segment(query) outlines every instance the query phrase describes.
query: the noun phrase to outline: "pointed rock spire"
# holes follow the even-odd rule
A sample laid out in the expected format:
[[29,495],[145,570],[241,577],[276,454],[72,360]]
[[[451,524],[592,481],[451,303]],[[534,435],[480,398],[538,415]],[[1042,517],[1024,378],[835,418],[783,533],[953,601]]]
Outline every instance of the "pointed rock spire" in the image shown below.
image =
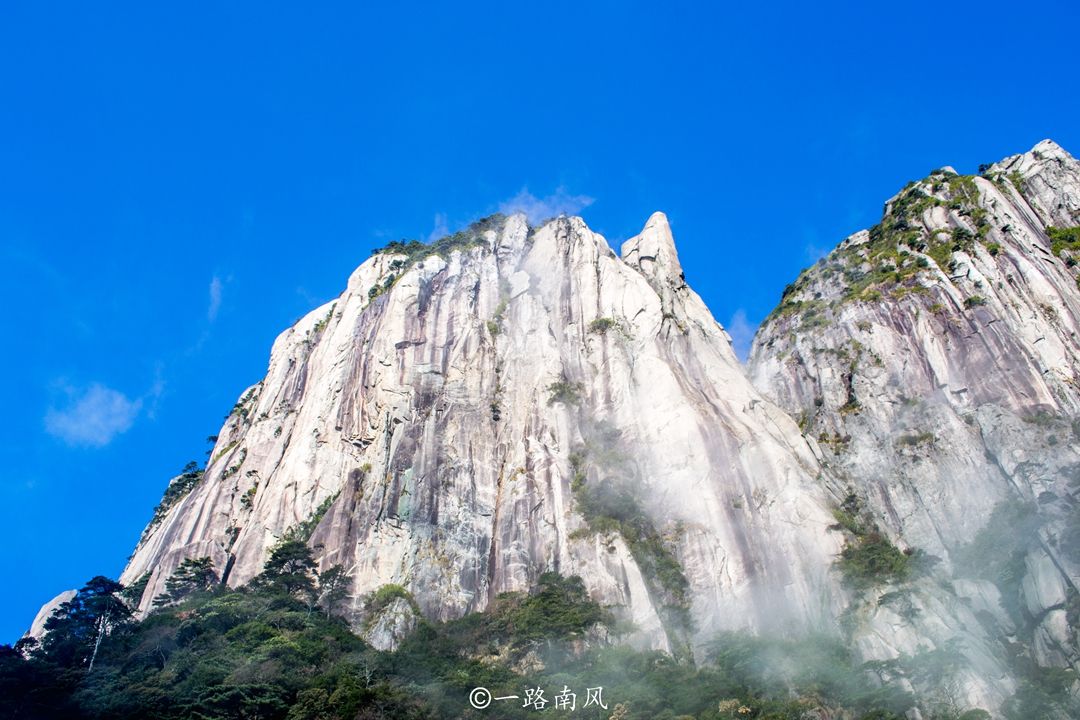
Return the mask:
[[675,247],[670,225],[665,213],[657,211],[652,214],[641,233],[623,243],[621,247],[621,256],[624,262],[636,269],[651,280],[659,280],[677,289],[685,284],[683,272]]

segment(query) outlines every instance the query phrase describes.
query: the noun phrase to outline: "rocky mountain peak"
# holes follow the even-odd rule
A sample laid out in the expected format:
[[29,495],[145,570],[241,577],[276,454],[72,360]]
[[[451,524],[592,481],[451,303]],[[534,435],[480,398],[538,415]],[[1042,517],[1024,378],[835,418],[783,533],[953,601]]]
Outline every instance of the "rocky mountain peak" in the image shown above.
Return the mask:
[[621,249],[621,257],[626,263],[642,272],[646,277],[658,279],[675,287],[682,286],[684,278],[682,268],[678,258],[669,222],[665,214],[661,212],[655,212],[650,217],[641,233],[623,243]]
[[[632,646],[666,651],[686,662],[704,659],[708,641],[727,630],[831,638],[851,649],[876,684],[948,697],[950,706],[1000,709],[1035,685],[1080,671],[1080,336],[1080,163],[1046,140],[1030,151],[983,167],[979,177],[941,167],[890,198],[878,225],[853,234],[791,284],[755,338],[748,365],[741,367],[725,333],[684,279],[667,216],[657,211],[617,255],[580,217],[559,217],[532,228],[523,214],[487,218],[432,243],[398,241],[378,249],[351,274],[341,296],[308,314],[275,339],[265,377],[243,392],[225,422],[205,469],[190,468],[172,481],[120,580],[144,590],[138,606],[145,614],[183,562],[206,558],[223,585],[250,583],[284,539],[307,543],[322,573],[336,568],[347,587],[340,609],[360,634],[379,647],[395,648],[415,629],[418,616],[444,621],[489,608],[501,593],[528,591],[550,573],[580,576],[590,598],[610,609]],[[384,614],[369,618],[366,599],[382,597]]]
[[226,422],[204,473],[159,513],[122,576],[129,582],[150,573],[142,604],[145,609],[184,558],[208,556],[234,586],[257,575],[270,549],[284,537],[302,538],[317,549],[320,568],[341,564],[351,577],[354,621],[361,622],[362,597],[389,583],[409,590],[426,616],[444,619],[485,608],[500,592],[528,589],[545,570],[582,575],[595,599],[617,608],[637,626],[634,642],[683,654],[698,651],[691,628],[765,627],[786,623],[827,628],[838,599],[829,582],[829,558],[838,550],[825,497],[815,485],[816,464],[793,424],[752,389],[717,322],[683,280],[667,218],[658,212],[625,247],[623,260],[578,217],[560,217],[530,229],[522,215],[486,219],[434,243],[395,242],[377,252],[353,273],[342,296],[308,315],[276,339],[265,378],[245,392]]
[[[934,568],[882,595],[879,590],[857,596],[849,611],[860,619],[851,637],[867,656],[886,660],[903,656],[915,646],[962,642],[966,691],[984,707],[997,708],[1024,681],[1006,658],[1019,646],[1038,667],[1075,667],[1080,659],[1074,631],[1080,562],[1076,468],[1080,467],[1080,436],[1073,430],[1080,407],[1080,292],[1078,286],[1080,164],[1057,145],[1046,140],[1031,151],[982,168],[982,176],[962,176],[945,167],[908,186],[888,202],[880,224],[852,236],[795,281],[756,335],[747,368],[757,388],[792,414],[828,469],[822,478],[858,517],[848,547],[859,547],[869,527],[917,556],[922,552]],[[899,599],[918,612],[900,619],[889,605]],[[980,616],[965,619],[958,602],[979,610]]]

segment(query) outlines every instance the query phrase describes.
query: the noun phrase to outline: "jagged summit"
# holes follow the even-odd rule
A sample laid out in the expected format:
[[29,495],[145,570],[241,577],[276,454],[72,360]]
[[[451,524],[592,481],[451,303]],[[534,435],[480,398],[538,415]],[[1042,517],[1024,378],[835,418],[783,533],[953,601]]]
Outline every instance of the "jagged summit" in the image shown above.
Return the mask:
[[1067,162],[1073,159],[1067,151],[1051,139],[1044,139],[1038,143],[1028,152],[1008,157],[992,165],[991,171],[995,170],[1005,172],[1016,169],[1020,169],[1018,165],[1031,167],[1050,162]]
[[[1080,297],[1077,259],[1080,247],[1080,164],[1056,144],[1045,140],[1031,151],[982,168],[982,176],[958,176],[946,168],[908,186],[889,203],[880,224],[852,236],[787,289],[781,304],[756,335],[747,368],[757,388],[799,420],[802,429],[829,472],[822,478],[882,533],[934,560],[939,571],[904,587],[889,602],[871,595],[858,599],[849,612],[861,619],[852,637],[867,656],[888,661],[921,646],[939,649],[958,642],[967,667],[958,680],[983,707],[995,709],[1028,680],[1008,658],[1019,651],[1038,667],[1076,668],[1080,659],[1076,639],[1080,553],[1076,470],[1080,465],[1076,419],[1080,410]],[[935,584],[948,577],[950,592]]]
[[342,296],[304,318],[276,339],[265,379],[245,392],[223,428],[201,481],[160,514],[141,542],[122,578],[128,583],[150,572],[144,609],[183,558],[209,556],[231,584],[242,584],[258,573],[270,548],[287,534],[300,535],[318,549],[320,565],[341,564],[352,574],[356,599],[390,582],[408,588],[429,617],[447,618],[483,608],[501,591],[528,589],[546,569],[583,576],[595,598],[619,608],[638,626],[637,643],[680,651],[693,645],[690,628],[761,627],[787,622],[828,628],[836,606],[828,564],[838,548],[826,500],[813,483],[816,467],[795,426],[750,387],[723,331],[683,280],[666,218],[658,212],[624,248],[625,262],[578,217],[561,217],[531,229],[522,215],[485,220],[430,246],[399,242],[377,252],[353,273]]
[[655,212],[651,216],[640,234],[624,242],[621,248],[621,259],[651,277],[656,276],[664,281],[677,283],[682,280],[683,276],[669,222],[665,214],[661,212]]
[[[420,615],[445,620],[487,608],[501,592],[531,589],[546,571],[581,576],[591,598],[607,606],[629,631],[622,641],[702,661],[708,642],[726,629],[840,638],[865,665],[868,682],[917,693],[908,716],[945,704],[1013,713],[1034,692],[1055,692],[1045,716],[1065,719],[1080,660],[1076,637],[1080,605],[1080,163],[1046,140],[1031,151],[985,166],[977,177],[943,167],[891,197],[879,224],[851,236],[793,283],[755,337],[748,365],[740,366],[726,334],[685,281],[667,217],[658,211],[618,254],[579,217],[558,217],[531,228],[525,215],[494,216],[432,243],[396,242],[378,250],[352,273],[341,296],[307,315],[275,339],[265,377],[244,392],[223,426],[206,468],[174,478],[120,579],[128,586],[146,580],[139,608],[145,613],[183,560],[208,557],[225,585],[250,582],[283,537],[307,542],[323,570],[339,564],[348,573],[351,624],[378,647],[394,647]],[[383,588],[400,601],[370,617],[362,599]]]
[[[1053,243],[1047,235],[1047,226],[1068,227],[1076,224],[1080,215],[1080,199],[1073,190],[1080,182],[1076,160],[1048,140],[1030,152],[984,167],[982,176],[960,175],[945,167],[903,189],[886,203],[882,220],[876,226],[850,235],[830,254],[804,272],[785,291],[773,317],[781,317],[801,307],[800,316],[816,317],[849,301],[879,299],[883,293],[898,297],[911,293],[922,293],[934,286],[961,288],[963,283],[938,283],[954,277],[961,260],[994,258],[1004,247],[1030,257],[1034,244],[1049,252]],[[952,295],[951,302],[965,302],[965,297]],[[1041,156],[1039,147],[1057,149]]]

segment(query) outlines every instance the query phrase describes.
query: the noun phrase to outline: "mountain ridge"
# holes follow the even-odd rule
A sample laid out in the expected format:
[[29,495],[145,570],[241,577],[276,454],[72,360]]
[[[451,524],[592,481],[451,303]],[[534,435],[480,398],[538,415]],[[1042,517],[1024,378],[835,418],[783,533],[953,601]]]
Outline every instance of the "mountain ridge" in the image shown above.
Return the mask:
[[[243,392],[220,432],[205,469],[175,478],[120,578],[125,585],[147,582],[138,609],[145,614],[182,561],[207,556],[230,587],[250,582],[275,544],[292,537],[313,547],[320,571],[341,564],[351,581],[347,616],[358,631],[370,626],[362,598],[388,586],[405,588],[425,617],[445,621],[487,608],[501,592],[529,590],[545,570],[582,576],[591,596],[636,628],[629,644],[701,660],[707,638],[724,631],[823,633],[844,638],[863,660],[877,663],[879,682],[954,696],[962,705],[1001,711],[1036,677],[1029,666],[1076,669],[1079,556],[1072,552],[1080,447],[1073,419],[1080,410],[1080,295],[1073,256],[1080,243],[1064,230],[1080,224],[1080,163],[1049,140],[967,177],[944,167],[889,198],[880,224],[852,235],[793,282],[755,335],[747,364],[739,363],[728,336],[684,278],[667,217],[658,212],[616,252],[578,217],[560,217],[531,228],[523,215],[487,219],[433,244],[393,243],[359,265],[337,299],[310,312],[274,340],[266,378]],[[897,661],[947,651],[955,667],[943,678],[914,677]],[[409,607],[399,604],[372,641],[391,648],[408,626]],[[1008,540],[992,526],[1009,520],[1030,531]]]

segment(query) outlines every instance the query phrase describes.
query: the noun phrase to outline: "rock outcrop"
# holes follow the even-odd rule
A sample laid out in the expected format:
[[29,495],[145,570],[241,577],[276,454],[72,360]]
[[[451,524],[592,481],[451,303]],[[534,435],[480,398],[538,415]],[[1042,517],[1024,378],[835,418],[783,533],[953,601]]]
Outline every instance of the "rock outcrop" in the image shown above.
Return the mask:
[[433,245],[393,243],[356,268],[338,299],[310,313],[276,339],[265,378],[244,392],[227,419],[204,471],[192,468],[174,479],[120,579],[127,586],[146,580],[139,608],[145,613],[182,560],[209,556],[227,585],[242,585],[258,575],[271,549],[285,537],[308,542],[322,570],[341,565],[351,587],[343,609],[357,630],[378,647],[393,649],[422,616],[446,620],[486,608],[500,592],[528,590],[546,570],[582,576],[591,596],[633,623],[632,644],[695,657],[719,630],[824,634],[844,638],[880,682],[917,691],[924,709],[980,707],[999,713],[1053,669],[1056,683],[1077,693],[1080,556],[1080,289],[1080,163],[1048,141],[967,177],[944,167],[889,200],[881,224],[852,236],[792,284],[755,339],[747,368],[740,366],[725,332],[685,282],[667,219],[658,212],[617,254],[579,218],[560,218],[532,228],[521,215],[488,219]]
[[658,212],[618,256],[578,218],[559,218],[531,230],[522,215],[482,223],[435,248],[391,247],[358,267],[339,299],[310,313],[276,340],[265,379],[245,392],[222,429],[203,477],[146,532],[122,578],[126,583],[151,573],[141,607],[146,608],[183,558],[209,556],[235,586],[258,574],[270,548],[288,533],[308,538],[323,568],[340,563],[351,574],[355,616],[365,595],[388,583],[404,586],[429,618],[446,619],[485,608],[498,592],[529,589],[544,570],[583,576],[595,599],[620,609],[638,627],[635,644],[684,652],[718,629],[831,626],[842,604],[830,566],[843,538],[832,531],[828,500],[817,479],[819,464],[793,421],[752,387],[732,351],[729,338],[683,279],[667,219]]
[[76,590],[65,590],[43,605],[39,610],[25,636],[40,641],[45,634],[45,624],[60,606],[74,598],[76,594]]
[[980,177],[960,176],[946,168],[906,188],[888,202],[881,224],[856,234],[800,276],[755,337],[748,368],[756,387],[797,419],[827,470],[822,476],[837,503],[850,496],[898,546],[921,550],[927,563],[939,561],[917,581],[864,594],[850,609],[854,641],[866,657],[888,661],[919,648],[936,651],[949,645],[967,662],[958,680],[964,695],[994,709],[1023,681],[1022,665],[1080,669],[1077,638],[1079,564],[1080,406],[1080,296],[1074,255],[1080,255],[1080,236],[1064,230],[1080,225],[1080,164],[1052,141],[1043,141],[1032,150],[983,169]]

